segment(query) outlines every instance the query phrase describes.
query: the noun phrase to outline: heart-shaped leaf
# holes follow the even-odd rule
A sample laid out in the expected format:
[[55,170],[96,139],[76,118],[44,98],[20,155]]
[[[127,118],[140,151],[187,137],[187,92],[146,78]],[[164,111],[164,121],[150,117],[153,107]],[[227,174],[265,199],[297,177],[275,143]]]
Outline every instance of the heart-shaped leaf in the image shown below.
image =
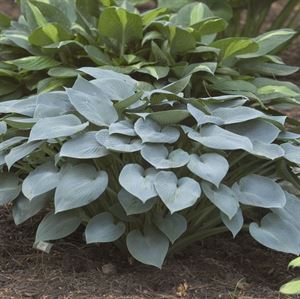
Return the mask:
[[221,184],[218,188],[206,182],[201,182],[201,186],[205,194],[210,201],[225,214],[227,215],[229,219],[232,219],[237,212],[239,207],[239,204],[237,196],[233,190],[227,186],[223,184]]
[[36,242],[55,240],[63,238],[71,234],[78,228],[81,223],[81,219],[77,215],[77,214],[72,211],[65,212],[56,214],[48,214],[42,221],[39,225],[37,230],[36,237]]
[[62,137],[70,136],[85,129],[88,125],[88,123],[81,123],[80,119],[74,115],[69,114],[67,115],[58,116],[54,117],[50,117],[41,119],[32,127],[29,138],[29,141],[52,139]]
[[132,138],[129,136],[127,136],[115,134],[110,135],[108,130],[101,130],[96,134],[96,138],[97,142],[106,148],[106,149],[118,152],[125,152],[130,153],[138,151],[140,151],[142,147],[142,142],[140,139],[136,138]]
[[150,199],[145,203],[144,203],[139,199],[135,197],[124,189],[120,189],[122,190],[118,193],[118,199],[121,205],[125,211],[127,215],[132,215],[145,213],[151,210],[155,202],[155,198]]
[[261,221],[260,226],[255,223],[251,223],[249,227],[249,231],[252,237],[257,241],[263,245],[274,250],[299,255],[300,251],[300,237],[299,230],[297,229],[291,224],[288,221],[281,218],[277,215],[272,213],[268,213]]
[[157,169],[161,169],[178,168],[183,166],[187,164],[188,163],[190,158],[188,153],[180,149],[175,150],[169,153],[168,149],[163,145],[161,144],[145,144],[141,150],[141,154],[144,159]]
[[190,157],[190,161],[187,166],[190,171],[201,178],[212,183],[217,187],[218,187],[220,183],[227,173],[229,168],[229,165],[226,159],[222,156],[218,154],[214,153],[208,153],[200,156],[193,154]]
[[165,143],[173,143],[177,141],[180,135],[180,133],[176,128],[172,127],[161,127],[156,123],[154,121],[147,119],[145,120],[141,118],[135,123],[134,128],[136,132],[140,137],[142,139],[143,143],[149,142],[150,143],[161,143],[162,141]]
[[182,215],[174,213],[175,214],[168,214],[167,216],[163,217],[163,216],[159,214],[155,214],[153,219],[154,223],[158,228],[158,229],[166,235],[171,242],[172,243],[174,243],[187,229],[187,222],[185,218]]
[[120,222],[115,225],[114,220],[111,214],[107,212],[103,212],[93,217],[88,223],[85,231],[85,235],[87,244],[94,243],[102,243],[111,242],[115,241],[121,237],[125,231],[125,227],[124,223]]
[[158,195],[154,187],[154,182],[157,171],[153,168],[149,168],[144,171],[143,167],[137,164],[127,164],[122,170],[119,177],[119,181],[122,187],[131,194],[138,198],[144,203],[151,198],[152,198]]
[[79,164],[74,166],[69,167],[65,170],[61,179],[56,189],[55,194],[55,209],[56,213],[72,209],[79,207],[84,206],[97,199],[105,190],[108,184],[108,174],[104,171],[98,171],[92,166],[88,164]]
[[46,162],[33,170],[29,174],[24,180],[22,186],[22,191],[25,196],[30,200],[57,187],[58,184],[61,178],[61,175],[58,170],[52,162]]
[[127,236],[126,242],[129,251],[134,258],[139,261],[143,263],[148,265],[152,265],[156,267],[161,268],[168,251],[169,246],[169,242],[166,236],[154,227],[152,226],[146,226],[144,230],[144,234],[138,230],[134,230],[130,232]]
[[253,141],[253,150],[250,152],[254,155],[255,155],[273,160],[274,160],[283,156],[284,156],[284,151],[280,145],[274,144],[265,143],[260,141]]
[[135,132],[133,123],[127,120],[124,120],[117,122],[110,125],[109,128],[109,134],[117,134],[129,136],[136,136],[136,132]]
[[19,184],[19,179],[15,176],[13,174],[3,173],[1,174],[0,175],[0,206],[8,203],[12,201],[16,198],[17,198],[21,190],[21,188]]
[[89,95],[84,92],[73,89],[67,89],[67,93],[69,97],[70,101],[77,111],[92,123],[101,126],[108,126],[112,123],[118,120],[118,115],[116,110],[113,106],[113,104],[101,99],[101,91],[100,89],[98,96]]
[[103,157],[108,155],[109,153],[106,148],[100,145],[97,141],[96,137],[97,131],[91,131],[85,133],[70,140],[64,143],[59,154],[61,158],[62,157],[68,157],[80,159],[91,159]]
[[193,206],[201,195],[201,189],[199,184],[194,180],[188,177],[185,177],[178,179],[174,173],[169,171],[160,171],[156,176],[154,184],[157,192],[159,196],[164,203],[168,208],[172,214],[177,211]]
[[240,203],[247,205],[266,208],[280,208],[284,207],[286,203],[286,199],[285,194],[280,185],[276,183],[270,178],[258,175],[253,174],[242,178],[239,183],[234,184],[233,189],[237,195]]

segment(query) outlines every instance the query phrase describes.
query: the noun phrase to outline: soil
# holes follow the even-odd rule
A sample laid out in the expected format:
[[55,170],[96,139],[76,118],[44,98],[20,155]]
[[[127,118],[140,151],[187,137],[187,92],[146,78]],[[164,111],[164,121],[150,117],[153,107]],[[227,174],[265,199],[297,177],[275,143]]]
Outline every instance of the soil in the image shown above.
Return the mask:
[[[19,227],[15,226],[11,214],[11,208],[0,208],[0,264],[0,299],[28,298],[37,299],[67,299],[71,298],[82,299],[96,298],[125,299],[187,298],[212,299],[216,298],[225,299],[266,299],[289,298],[278,293],[280,285],[300,274],[295,271],[287,271],[287,265],[292,256],[271,251],[259,245],[246,234],[242,234],[234,239],[228,234],[209,239],[202,243],[196,244],[181,253],[168,258],[162,270],[149,267],[134,262],[123,257],[118,250],[110,246],[88,246],[84,244],[80,232],[68,238],[55,243],[50,254],[40,252],[32,248],[35,232],[39,219],[34,219]],[[284,53],[284,60],[293,65],[299,65],[298,39],[290,50]],[[13,0],[0,0],[0,11],[10,14],[17,18],[18,12]],[[300,78],[299,73],[291,79],[300,85]]]

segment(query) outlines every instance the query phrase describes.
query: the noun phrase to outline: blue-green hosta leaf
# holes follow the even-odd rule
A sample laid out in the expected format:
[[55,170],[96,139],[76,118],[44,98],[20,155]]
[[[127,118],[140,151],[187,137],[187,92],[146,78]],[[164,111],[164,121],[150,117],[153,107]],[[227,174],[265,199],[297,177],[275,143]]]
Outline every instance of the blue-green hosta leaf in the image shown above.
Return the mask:
[[46,206],[49,200],[49,194],[43,194],[43,195],[36,197],[31,200],[22,195],[21,195],[14,201],[12,211],[14,221],[16,225],[22,224],[24,222],[30,218],[35,215],[42,209]]
[[194,180],[188,177],[185,177],[178,179],[174,173],[169,171],[160,171],[156,176],[154,183],[155,188],[159,196],[164,203],[172,214],[175,212],[180,211],[186,208],[193,206],[200,197],[201,193],[201,189],[199,184]]
[[225,214],[221,212],[220,211],[221,218],[224,224],[231,232],[234,238],[239,233],[243,226],[244,220],[242,212],[243,211],[239,208],[237,212],[231,219]]
[[113,217],[109,212],[103,212],[93,217],[88,223],[85,231],[85,235],[87,244],[94,243],[102,243],[113,242],[120,238],[124,233],[126,228],[124,222],[119,222],[115,225]]
[[207,182],[202,182],[201,185],[203,191],[209,200],[221,211],[230,219],[232,219],[236,214],[239,208],[239,205],[238,198],[234,191],[226,185],[222,184],[218,187],[216,187],[211,184]]
[[178,12],[172,19],[171,17],[171,22],[174,24],[186,27],[189,27],[206,19],[213,16],[213,14],[207,5],[203,3],[192,3],[182,7]]
[[46,162],[33,170],[29,174],[24,180],[22,186],[22,191],[25,196],[30,200],[55,188],[56,188],[61,178],[61,175],[58,170],[52,162]]
[[287,192],[285,192],[286,200],[286,205],[282,208],[273,208],[272,211],[280,217],[284,219],[292,224],[300,231],[300,221],[299,217],[300,209],[300,202],[298,197]]
[[101,69],[102,68],[88,67],[83,67],[78,70],[89,75],[97,79],[118,79],[123,81],[134,87],[135,86],[137,85],[137,81],[131,78],[130,76],[120,73],[109,70]]
[[162,90],[167,91],[172,93],[177,94],[184,91],[184,90],[188,85],[190,82],[191,76],[187,76],[183,78],[169,84],[163,87]]
[[97,142],[109,150],[119,152],[125,152],[129,153],[133,152],[140,151],[143,145],[142,146],[142,141],[138,138],[132,138],[131,136],[127,136],[116,134],[114,134],[110,135],[108,130],[105,129],[100,131],[96,134],[96,138]]
[[[255,119],[243,123],[235,124],[230,125],[226,126],[226,129],[234,133],[248,138],[252,141],[260,141],[266,143],[270,143],[274,141],[278,136],[281,130],[277,128],[277,127],[270,123],[260,119]],[[245,150],[249,150],[247,149],[245,148]],[[251,147],[250,150],[251,152]]]
[[134,230],[130,231],[127,237],[126,241],[128,250],[134,258],[142,263],[160,268],[161,268],[168,251],[169,247],[169,241],[167,237],[153,226],[146,226],[144,229],[144,233],[138,230]]
[[270,31],[262,34],[254,39],[254,40],[258,45],[259,47],[257,51],[253,53],[241,55],[238,57],[243,58],[251,58],[260,57],[267,54],[271,52],[282,45],[290,39],[295,35],[295,31],[291,29],[280,29],[278,30]]
[[223,124],[230,124],[239,123],[258,118],[263,116],[264,114],[261,112],[255,109],[249,107],[245,107],[240,107],[220,108],[214,110],[212,114],[214,116],[219,118],[223,120]]
[[173,244],[187,229],[187,223],[186,219],[182,215],[175,213],[173,214],[168,214],[167,216],[163,217],[163,216],[159,214],[155,214],[153,220],[154,223],[160,231],[164,233]]
[[295,227],[286,220],[281,218],[275,214],[269,212],[261,221],[260,226],[255,223],[251,223],[249,227],[249,231],[252,237],[257,241],[263,245],[274,250],[299,255],[300,251],[300,237],[299,230],[295,228]]
[[201,178],[213,184],[218,187],[220,183],[227,173],[229,168],[229,165],[226,159],[222,156],[218,154],[214,153],[208,153],[200,156],[193,154],[190,157],[190,161],[187,166],[190,171]]
[[280,132],[280,134],[279,134],[277,139],[282,140],[293,140],[298,139],[300,138],[300,134],[299,134],[292,132],[286,131],[282,131],[284,132]]
[[243,149],[247,151],[252,151],[252,144],[249,138],[231,132],[215,125],[207,125],[200,128],[200,133],[194,130],[189,132],[188,135],[189,138],[196,141],[205,146],[210,148],[226,150],[230,150]]
[[156,122],[153,121],[148,119],[145,120],[141,118],[139,119],[138,119],[134,126],[134,128],[139,137],[142,139],[143,143],[149,142],[150,143],[161,143],[162,141],[165,143],[173,143],[177,141],[180,136],[180,134],[179,130],[173,127],[163,127],[159,126]]
[[178,124],[179,123],[185,119],[189,117],[189,113],[187,110],[183,109],[172,109],[174,110],[169,110],[153,112],[149,113],[148,118],[152,119],[153,120],[158,124],[163,126],[170,125]]
[[149,168],[145,170],[143,167],[137,164],[126,164],[120,173],[119,180],[121,186],[127,191],[139,199],[144,203],[151,198],[158,196],[154,186],[154,182],[157,172],[154,168]]
[[2,135],[6,133],[7,131],[7,124],[3,121],[1,121],[0,124],[0,135]]
[[0,143],[0,152],[1,152],[27,139],[26,137],[18,136],[14,137],[13,137],[4,141]]
[[67,93],[69,97],[70,101],[77,111],[92,123],[101,126],[108,126],[112,123],[118,120],[118,114],[112,103],[105,101],[101,100],[101,93],[96,96],[89,95],[84,92],[78,91],[74,89],[67,89]]
[[40,142],[33,142],[25,143],[11,149],[9,153],[5,156],[5,161],[9,169],[10,169],[13,164],[18,161],[32,153],[32,152],[40,147],[43,143],[42,141]]
[[143,29],[142,26],[142,19],[140,15],[128,12],[128,11],[122,8],[112,7],[107,8],[100,14],[99,24],[98,28],[101,34],[106,37],[116,39],[122,51],[124,51],[125,45],[134,40],[138,40],[142,38]]
[[299,164],[300,164],[300,147],[298,146],[296,146],[290,143],[285,143],[281,145],[285,153],[284,155],[285,159],[286,159],[294,163]]
[[5,62],[16,66],[20,69],[28,71],[37,71],[51,68],[60,65],[60,62],[57,61],[50,57],[46,56],[28,56],[26,57],[8,61]]
[[37,97],[36,106],[33,117],[35,118],[39,118],[52,117],[62,115],[73,111],[74,109],[70,102],[66,93],[64,92],[59,91],[57,92],[52,92],[40,94]]
[[63,238],[71,234],[78,228],[81,223],[81,219],[77,215],[77,214],[72,211],[69,211],[61,213],[55,214],[51,213],[46,216],[39,225],[37,230],[36,237],[36,242],[45,241],[55,240]]
[[37,97],[36,96],[32,96],[27,98],[19,100],[13,100],[2,102],[0,104],[0,113],[14,113],[23,115],[31,117],[35,114],[34,113],[36,106]]
[[280,146],[276,144],[272,144],[266,143],[259,141],[254,140],[252,143],[253,143],[253,150],[250,152],[255,155],[273,160],[274,160],[283,156],[284,156],[284,151],[281,146]]
[[134,196],[130,193],[123,189],[121,189],[121,190],[118,194],[118,200],[128,216],[130,215],[141,214],[145,213],[151,210],[154,204],[156,199],[154,198],[148,200],[144,203],[139,199]]
[[77,136],[66,142],[62,145],[59,155],[61,157],[68,157],[80,159],[91,159],[103,157],[109,154],[106,148],[100,145],[97,141],[96,137],[97,131],[89,131],[91,132],[86,132],[81,135]]
[[142,147],[141,154],[144,159],[157,169],[162,169],[177,168],[182,167],[188,163],[190,159],[189,154],[181,149],[177,149],[173,151],[169,152],[169,151],[164,145],[160,144],[147,144]]
[[16,198],[17,198],[21,190],[21,186],[19,184],[19,179],[15,176],[13,174],[5,173],[1,173],[0,176],[0,206],[8,203],[12,201]]
[[207,115],[203,112],[192,105],[188,103],[187,108],[189,112],[197,122],[198,127],[199,126],[201,126],[204,124],[210,123],[214,124],[221,125],[223,124],[223,120],[220,118],[215,116]]
[[148,66],[141,68],[137,70],[137,72],[146,74],[150,75],[156,79],[158,80],[167,76],[169,72],[169,67],[163,66]]
[[132,122],[128,120],[124,120],[117,122],[110,125],[109,128],[109,134],[118,134],[128,136],[132,136],[132,137],[137,135],[134,129],[134,126]]
[[280,185],[275,182],[270,178],[254,174],[252,174],[242,178],[238,183],[234,184],[233,189],[236,193],[238,197],[240,203],[247,205],[265,208],[280,208],[284,207],[286,203],[286,199],[285,194]]
[[41,119],[32,127],[29,138],[29,141],[44,140],[57,138],[62,137],[70,136],[83,130],[88,126],[88,122],[82,124],[79,118],[71,114],[67,114],[69,115],[65,115],[53,117],[49,117]]
[[105,190],[108,184],[108,174],[104,171],[98,171],[91,165],[82,163],[68,168],[64,171],[63,175],[56,189],[55,194],[55,209],[56,213],[63,211],[69,210],[87,205],[98,198]]

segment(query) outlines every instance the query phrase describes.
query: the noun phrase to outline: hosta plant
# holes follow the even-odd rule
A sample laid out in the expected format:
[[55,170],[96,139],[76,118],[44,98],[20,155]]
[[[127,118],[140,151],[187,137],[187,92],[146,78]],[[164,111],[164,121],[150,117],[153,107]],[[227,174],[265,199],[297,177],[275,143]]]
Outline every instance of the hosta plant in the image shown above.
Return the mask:
[[184,92],[190,97],[206,97],[235,94],[246,96],[251,101],[251,105],[267,108],[276,104],[299,104],[299,88],[291,83],[276,79],[296,72],[298,68],[286,65],[274,52],[296,35],[291,29],[280,29],[265,33],[255,38],[232,36],[224,38],[219,37],[231,22],[226,13],[221,13],[216,1],[205,1],[188,4],[182,7],[182,1],[179,11],[175,13],[163,6],[140,14],[128,1],[68,0],[20,0],[21,15],[18,21],[11,22],[4,17],[0,18],[1,33],[0,38],[1,61],[0,66],[0,100],[4,100],[21,98],[36,92],[40,93],[72,86],[78,74],[77,68],[88,66],[97,66],[127,74],[138,80],[147,82],[158,88],[189,76],[192,77]]
[[2,170],[0,184],[0,204],[12,204],[15,224],[21,224],[45,208],[48,213],[39,225],[36,235],[36,247],[44,248],[46,242],[63,238],[74,232],[81,225],[85,227],[85,239],[88,244],[112,242],[123,252],[146,264],[161,267],[168,253],[176,252],[195,242],[229,230],[234,237],[242,230],[248,231],[260,243],[275,250],[300,254],[300,224],[299,220],[300,202],[296,195],[300,188],[297,167],[300,162],[298,134],[289,131],[285,126],[285,117],[264,112],[249,106],[250,100],[244,95],[227,95],[204,97],[190,97],[189,93],[183,92],[190,81],[190,77],[157,87],[137,81],[126,75],[98,68],[85,67],[77,71],[90,76],[91,80],[78,76],[73,87],[29,97],[21,100],[4,101],[0,104],[2,141],[0,145]]

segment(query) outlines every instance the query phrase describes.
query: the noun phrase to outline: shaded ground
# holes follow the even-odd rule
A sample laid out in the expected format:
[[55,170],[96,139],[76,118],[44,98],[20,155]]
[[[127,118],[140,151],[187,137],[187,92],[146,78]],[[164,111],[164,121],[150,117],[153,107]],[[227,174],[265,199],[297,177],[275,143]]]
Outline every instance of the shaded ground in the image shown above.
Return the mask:
[[[0,232],[0,298],[105,298],[126,298],[130,299],[153,298],[184,298],[272,299],[281,298],[277,291],[278,287],[296,274],[287,270],[286,266],[291,256],[272,252],[258,245],[247,236],[241,236],[234,240],[228,235],[211,239],[204,243],[196,245],[188,249],[181,254],[170,257],[162,270],[144,266],[137,263],[132,265],[113,248],[109,246],[86,246],[83,242],[79,243],[80,235],[58,242],[53,248],[52,253],[49,255],[33,250],[32,245],[36,223],[29,223],[17,229],[7,209],[1,209],[0,213],[1,217],[0,224],[2,228]],[[111,262],[116,269],[116,273],[104,274],[101,268]]]
[[[227,299],[267,299],[288,298],[279,295],[277,291],[281,284],[296,276],[297,272],[287,271],[286,267],[292,256],[273,252],[261,247],[246,235],[240,235],[235,241],[228,235],[211,239],[202,244],[197,244],[178,255],[170,257],[162,270],[144,266],[137,263],[132,264],[115,249],[109,246],[86,246],[83,242],[79,242],[80,234],[59,242],[54,246],[50,255],[44,254],[31,248],[37,223],[29,222],[23,226],[16,228],[13,222],[8,209],[2,208],[0,212],[0,299],[29,298],[35,299],[104,298],[140,299],[145,298],[187,298],[212,299],[216,298]],[[285,61],[293,65],[299,65],[299,40],[289,51],[284,53]],[[12,0],[0,0],[0,11],[13,14],[16,18],[18,11],[14,8]],[[114,271],[109,274],[104,274],[102,269],[110,263]],[[300,76],[298,74],[291,79],[300,85]]]

